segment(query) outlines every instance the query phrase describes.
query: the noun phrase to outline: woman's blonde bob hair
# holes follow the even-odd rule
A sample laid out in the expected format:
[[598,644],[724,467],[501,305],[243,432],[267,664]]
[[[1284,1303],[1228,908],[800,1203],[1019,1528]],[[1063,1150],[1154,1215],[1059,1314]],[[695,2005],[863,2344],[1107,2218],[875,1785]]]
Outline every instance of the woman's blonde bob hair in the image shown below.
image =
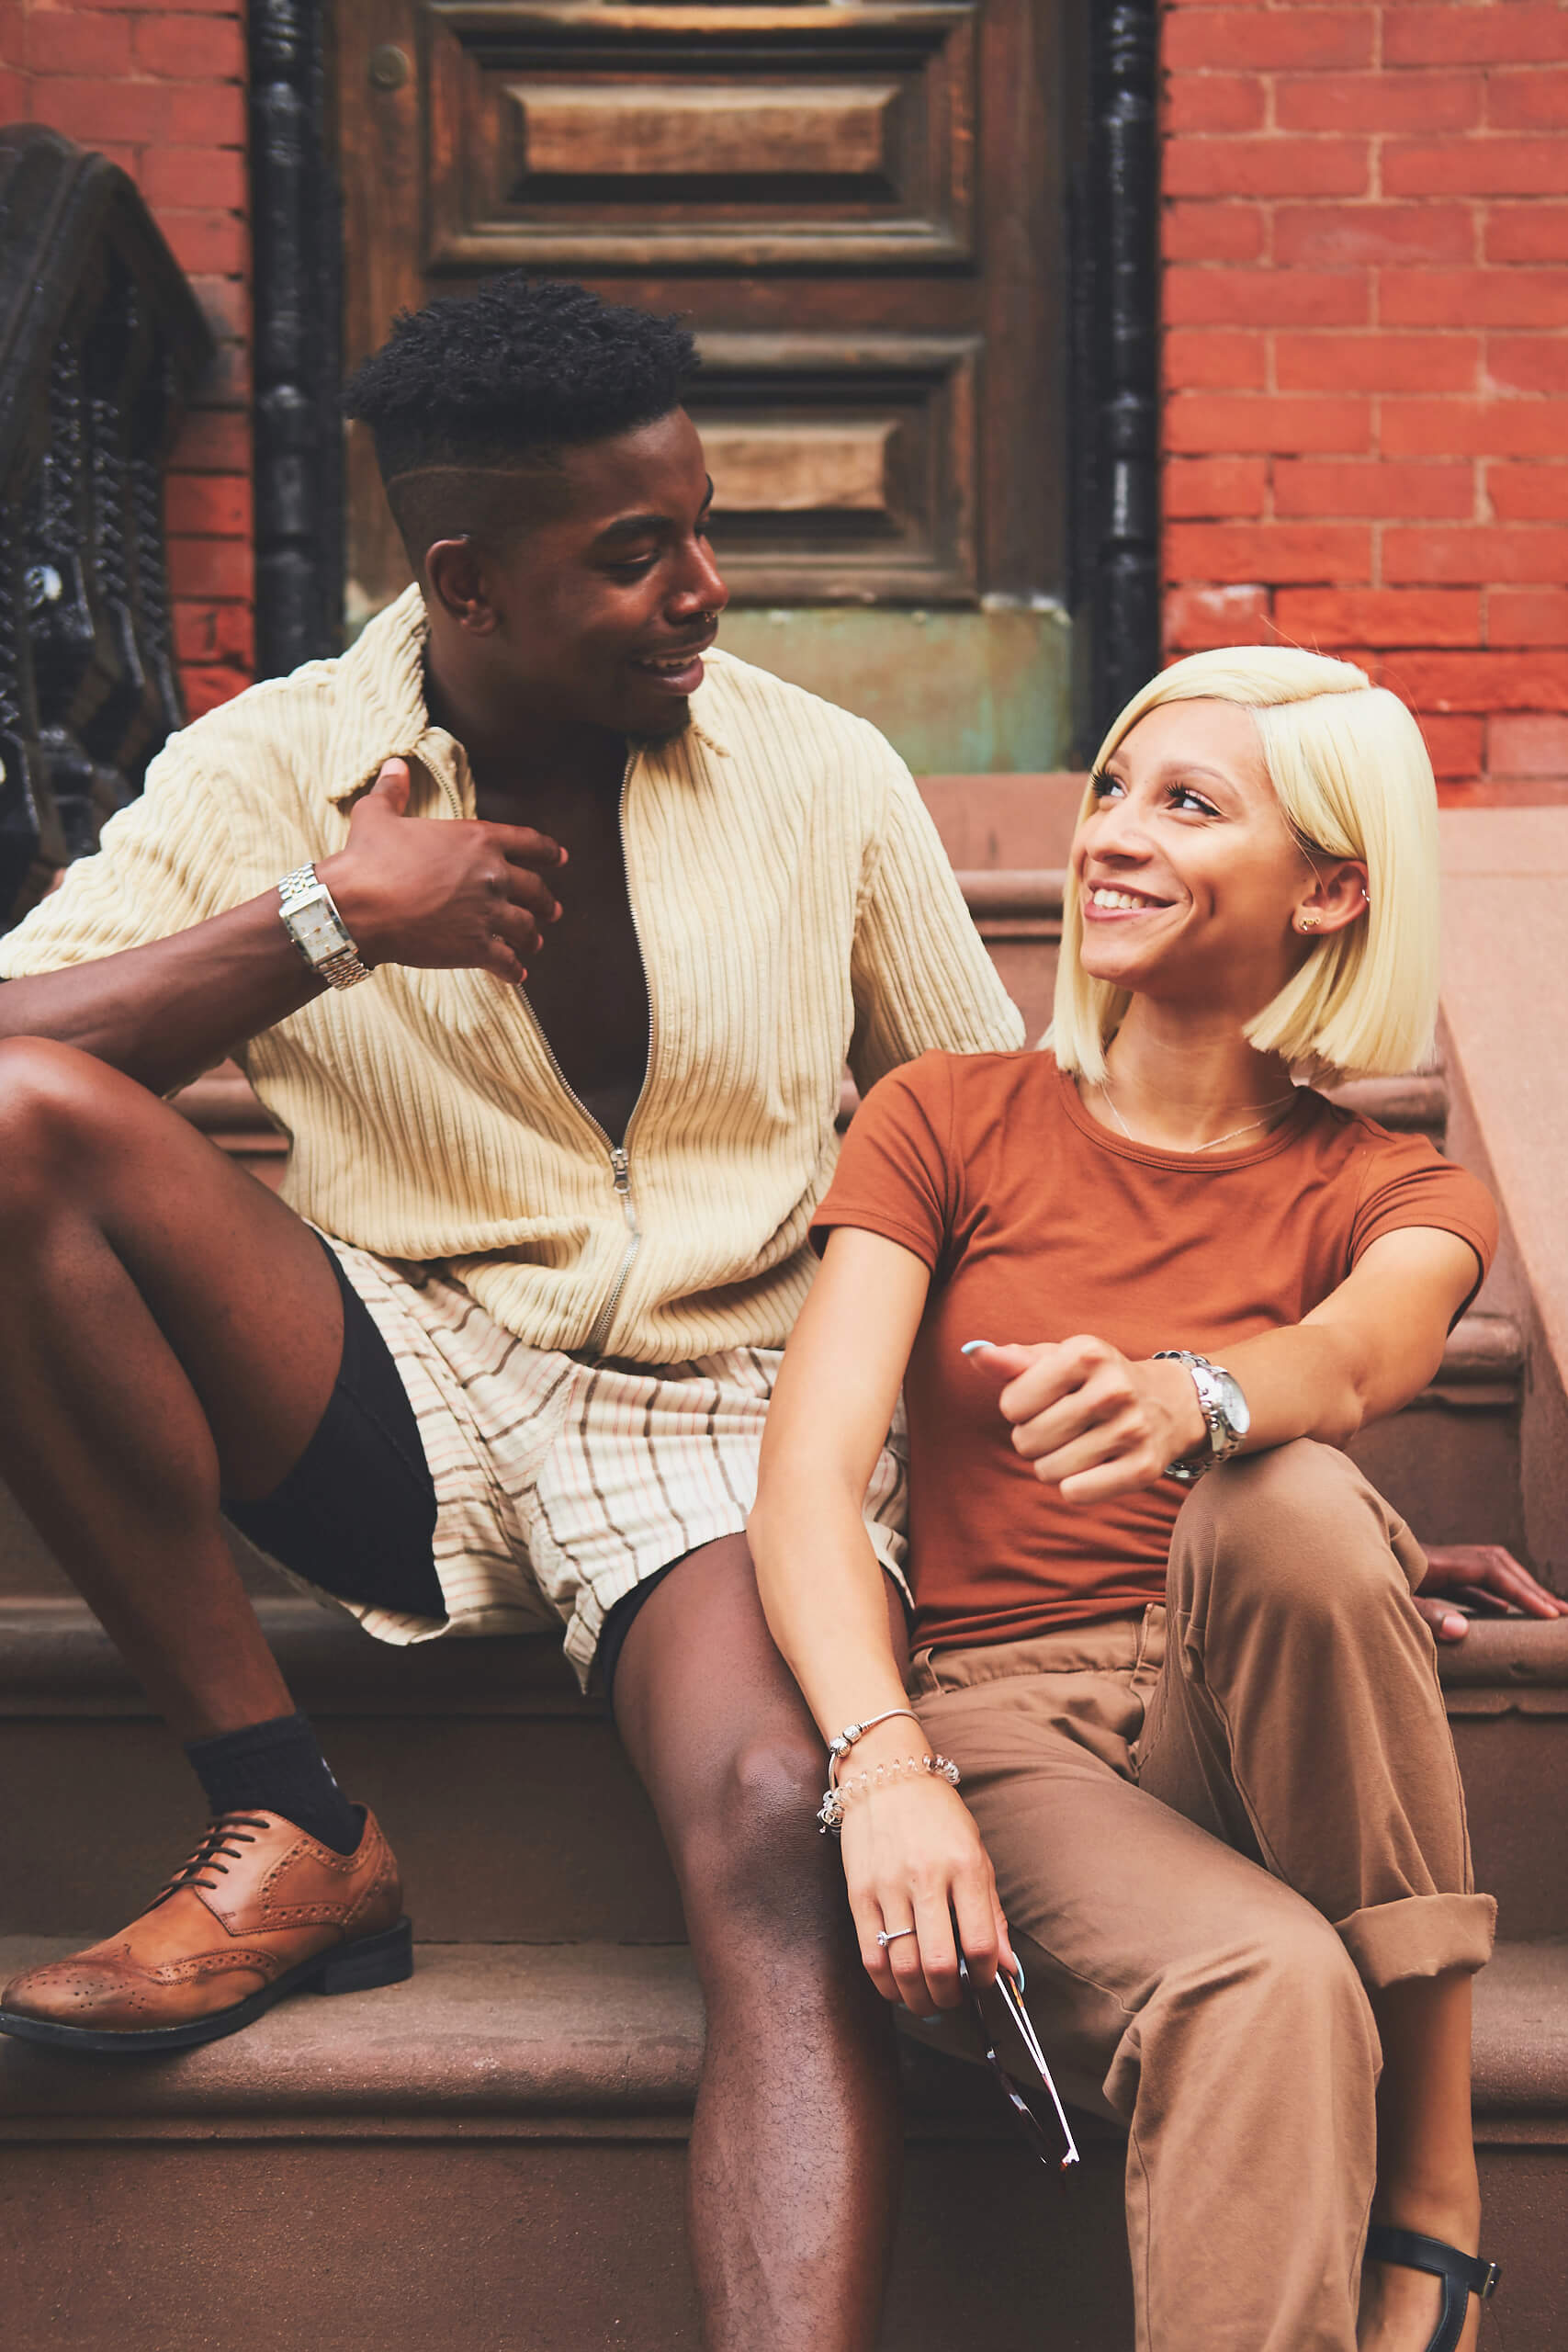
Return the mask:
[[[1438,855],[1436,789],[1430,762],[1416,722],[1403,703],[1349,663],[1292,648],[1245,646],[1200,652],[1175,662],[1135,695],[1111,725],[1094,763],[1097,774],[1147,711],[1174,701],[1216,698],[1252,711],[1268,771],[1286,821],[1307,856],[1360,859],[1369,871],[1367,917],[1315,944],[1296,973],[1245,1028],[1249,1042],[1316,1079],[1406,1072],[1427,1060],[1433,1045],[1438,989]],[[1096,1083],[1105,1076],[1105,1046],[1124,1016],[1131,994],[1089,976],[1081,965],[1082,916],[1077,882],[1068,875],[1050,1044],[1059,1066]],[[1092,781],[1079,809],[1080,824],[1096,801]]]

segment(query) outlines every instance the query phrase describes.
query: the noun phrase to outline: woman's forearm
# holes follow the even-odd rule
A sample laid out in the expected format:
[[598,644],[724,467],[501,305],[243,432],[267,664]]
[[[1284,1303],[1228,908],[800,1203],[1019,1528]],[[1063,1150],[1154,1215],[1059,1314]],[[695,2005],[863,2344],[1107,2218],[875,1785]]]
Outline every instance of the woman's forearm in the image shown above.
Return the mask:
[[[796,1481],[796,1495],[783,1500],[792,1483],[785,1464],[777,1471],[778,1499],[763,1489],[748,1526],[762,1604],[775,1642],[798,1683],[826,1740],[848,1724],[907,1704],[889,1629],[882,1568],[867,1536],[858,1500]],[[906,1723],[886,1727],[907,1752],[914,1730]]]
[[[771,1630],[826,1737],[906,1702],[889,1625],[883,1574],[861,1515],[866,1488],[896,1410],[899,1390],[929,1288],[930,1273],[919,1259],[881,1236],[848,1228],[831,1236],[823,1266],[795,1329],[771,1404],[749,1531],[762,1601]],[[908,1754],[914,1727],[905,1723],[887,1725]]]
[[1247,1398],[1252,1421],[1246,1450],[1258,1451],[1304,1436],[1341,1445],[1367,1423],[1403,1409],[1438,1374],[1450,1321],[1474,1286],[1480,1267],[1470,1245],[1453,1234],[1414,1227],[1384,1236],[1370,1247],[1351,1278],[1298,1325],[1236,1344],[1224,1358]]
[[[1468,1242],[1441,1229],[1408,1227],[1382,1236],[1369,1246],[1348,1280],[1299,1324],[1215,1349],[1246,1398],[1251,1421],[1243,1448],[1255,1453],[1303,1437],[1340,1446],[1368,1422],[1402,1408],[1431,1380],[1440,1365],[1447,1330],[1478,1281],[1478,1256]],[[973,1358],[978,1375],[999,1380],[998,1406],[1017,1450],[1043,1482],[1058,1485],[1069,1503],[1095,1503],[1154,1485],[1171,1464],[1207,1451],[1206,1424],[1190,1367],[1167,1352],[1133,1361],[1098,1336],[1081,1335],[1062,1342],[981,1346]],[[1190,1344],[1191,1335],[1175,1328],[1163,1336],[1167,1351]]]
[[1342,1334],[1303,1323],[1241,1343],[1224,1351],[1224,1360],[1242,1388],[1252,1419],[1242,1451],[1259,1452],[1303,1437],[1341,1446],[1372,1416],[1365,1368]]

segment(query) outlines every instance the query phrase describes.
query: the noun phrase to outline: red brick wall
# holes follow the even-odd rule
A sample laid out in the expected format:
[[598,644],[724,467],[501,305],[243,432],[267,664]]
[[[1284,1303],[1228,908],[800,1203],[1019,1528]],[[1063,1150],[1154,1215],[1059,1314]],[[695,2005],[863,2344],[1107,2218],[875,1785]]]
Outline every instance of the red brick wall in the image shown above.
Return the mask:
[[1167,650],[1279,637],[1356,658],[1417,707],[1448,797],[1533,798],[1568,791],[1568,8],[1551,0],[1467,0],[1465,5],[1330,6],[1309,0],[1171,0],[1164,16]]
[[219,341],[219,363],[183,430],[169,476],[167,518],[178,650],[192,716],[238,692],[250,679],[252,625],[250,374],[243,0],[187,0],[182,8],[122,0],[0,1],[0,121],[38,120],[114,159],[135,179],[197,296]]

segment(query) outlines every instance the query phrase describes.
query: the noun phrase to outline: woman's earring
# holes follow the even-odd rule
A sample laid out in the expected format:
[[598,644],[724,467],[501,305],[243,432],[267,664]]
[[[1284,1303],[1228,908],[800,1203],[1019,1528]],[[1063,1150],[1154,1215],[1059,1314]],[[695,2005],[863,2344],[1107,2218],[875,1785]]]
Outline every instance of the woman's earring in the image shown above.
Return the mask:
[[1299,919],[1298,928],[1303,933],[1315,928],[1320,918],[1310,912],[1303,912]]

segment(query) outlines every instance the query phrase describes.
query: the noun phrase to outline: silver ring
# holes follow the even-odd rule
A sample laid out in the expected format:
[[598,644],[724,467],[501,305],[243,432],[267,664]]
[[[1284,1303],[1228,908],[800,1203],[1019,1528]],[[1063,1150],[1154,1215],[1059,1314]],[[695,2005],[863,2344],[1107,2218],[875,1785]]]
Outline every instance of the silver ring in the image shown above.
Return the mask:
[[902,1937],[915,1935],[916,1929],[911,1926],[897,1930],[878,1932],[875,1939],[879,1946],[885,1950],[891,1942]]

